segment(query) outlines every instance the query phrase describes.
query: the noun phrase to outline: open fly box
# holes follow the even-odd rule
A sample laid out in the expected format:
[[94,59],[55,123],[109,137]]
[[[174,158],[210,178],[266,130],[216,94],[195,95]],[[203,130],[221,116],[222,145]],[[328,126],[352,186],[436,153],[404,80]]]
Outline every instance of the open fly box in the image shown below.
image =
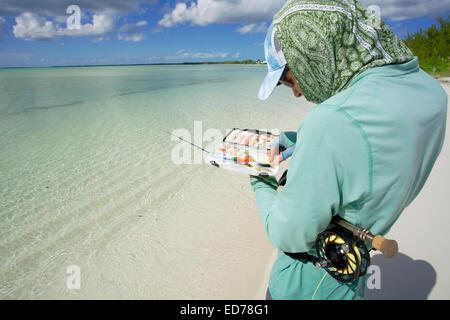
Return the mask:
[[275,135],[269,132],[253,129],[244,129],[234,128],[227,134],[220,145],[218,145],[210,155],[208,161],[213,165],[217,167],[245,174],[257,176],[274,176],[278,173],[279,166],[270,162],[268,156],[272,143],[278,139],[279,135]]

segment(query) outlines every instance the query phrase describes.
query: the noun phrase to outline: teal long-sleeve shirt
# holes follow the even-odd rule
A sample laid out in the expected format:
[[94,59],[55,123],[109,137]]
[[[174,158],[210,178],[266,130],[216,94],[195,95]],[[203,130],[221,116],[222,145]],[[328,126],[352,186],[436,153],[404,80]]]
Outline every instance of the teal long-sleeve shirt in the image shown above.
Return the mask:
[[287,142],[296,145],[290,164],[285,187],[278,193],[264,183],[251,178],[260,215],[270,242],[280,251],[272,269],[269,285],[270,293],[274,299],[341,299],[363,299],[365,283],[361,280],[348,284],[341,284],[321,270],[317,270],[311,263],[304,264],[288,257],[282,252],[313,252],[316,236],[328,227],[333,216],[338,215],[359,226],[369,229],[375,234],[386,234],[402,212],[415,198],[423,186],[443,145],[446,124],[447,96],[439,83],[420,69],[416,59],[403,64],[391,65],[369,69],[357,77],[348,88],[319,105],[312,108],[298,129],[296,140]]

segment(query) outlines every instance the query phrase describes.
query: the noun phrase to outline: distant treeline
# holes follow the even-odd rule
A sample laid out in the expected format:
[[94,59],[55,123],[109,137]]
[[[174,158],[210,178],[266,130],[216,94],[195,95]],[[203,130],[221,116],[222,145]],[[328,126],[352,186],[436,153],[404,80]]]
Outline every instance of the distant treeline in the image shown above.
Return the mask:
[[262,61],[258,60],[259,61],[248,60],[244,60],[240,61],[234,60],[235,61],[231,61],[215,62],[202,62],[199,64],[259,64],[263,63]]
[[406,38],[404,40],[406,44],[418,58],[422,69],[429,73],[437,74],[441,74],[446,76],[450,76],[450,15],[445,19],[440,17],[436,18],[438,25],[434,24],[426,30],[421,29],[417,32],[413,34],[408,33]]

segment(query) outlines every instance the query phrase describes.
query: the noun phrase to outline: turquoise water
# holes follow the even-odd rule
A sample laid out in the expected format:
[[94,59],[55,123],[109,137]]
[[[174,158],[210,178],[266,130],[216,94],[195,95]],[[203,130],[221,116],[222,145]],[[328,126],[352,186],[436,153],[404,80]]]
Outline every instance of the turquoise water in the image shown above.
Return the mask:
[[[299,112],[288,89],[279,89],[269,102],[260,102],[255,95],[267,70],[262,66],[199,65],[195,66],[141,66],[10,69],[0,69],[0,298],[64,298],[65,268],[74,261],[81,266],[95,266],[97,254],[122,237],[129,237],[133,226],[140,224],[138,217],[152,217],[157,228],[160,211],[169,204],[186,201],[191,208],[201,206],[201,203],[191,203],[183,195],[196,179],[203,183],[214,171],[206,165],[176,165],[171,162],[171,151],[176,144],[166,132],[182,127],[192,132],[196,121],[202,121],[203,131],[213,127],[224,133],[227,128],[237,127],[295,129],[301,120],[288,116]],[[127,280],[123,280],[119,286],[128,287]]]

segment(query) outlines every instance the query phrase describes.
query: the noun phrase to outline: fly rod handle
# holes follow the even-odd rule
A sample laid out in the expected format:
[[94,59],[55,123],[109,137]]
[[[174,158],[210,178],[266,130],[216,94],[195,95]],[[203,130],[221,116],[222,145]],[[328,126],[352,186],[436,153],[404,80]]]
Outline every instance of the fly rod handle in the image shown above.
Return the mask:
[[398,252],[398,245],[396,241],[387,239],[380,235],[375,235],[377,236],[373,237],[372,244],[373,247],[381,252],[387,258],[391,258],[395,256]]
[[339,216],[335,216],[333,219],[333,222],[346,229],[353,233],[353,235],[362,240],[371,244],[374,248],[378,250],[387,258],[391,258],[395,256],[398,252],[398,245],[396,241],[387,239],[380,235],[373,235],[369,230],[361,228],[352,224]]

